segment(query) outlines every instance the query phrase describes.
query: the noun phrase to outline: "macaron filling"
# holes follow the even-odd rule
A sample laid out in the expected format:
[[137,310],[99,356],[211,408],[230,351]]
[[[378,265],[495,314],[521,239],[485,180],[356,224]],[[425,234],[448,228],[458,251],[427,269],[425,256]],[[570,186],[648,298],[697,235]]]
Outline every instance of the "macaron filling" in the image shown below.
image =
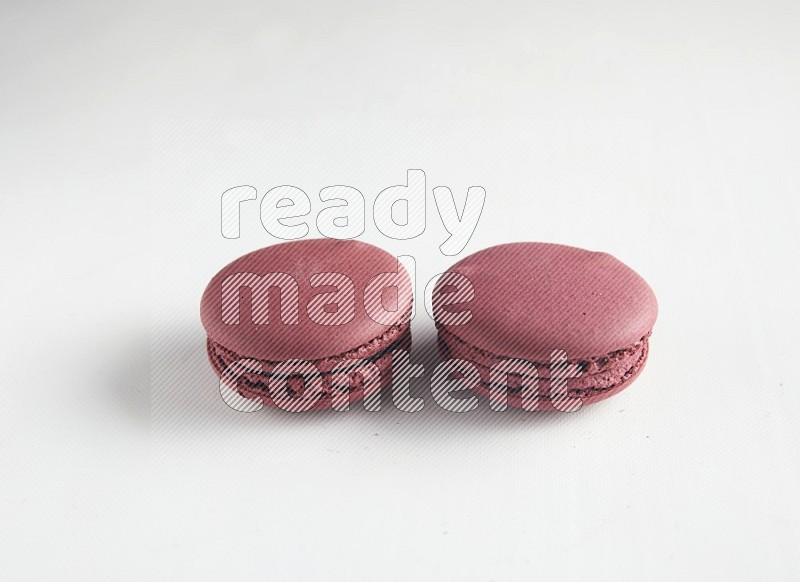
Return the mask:
[[[646,360],[649,348],[649,333],[638,341],[624,348],[595,357],[567,360],[581,375],[567,379],[568,394],[572,396],[587,397],[613,391],[621,387],[642,368]],[[443,326],[439,326],[439,345],[447,357],[465,360],[476,366],[481,376],[481,382],[485,390],[489,385],[490,369],[498,363],[512,358],[492,354],[469,344],[451,333]],[[548,381],[551,375],[551,363],[531,361],[536,366],[539,379]],[[507,381],[509,393],[520,392],[522,379],[520,375],[510,374]]]
[[[381,375],[380,387],[386,384],[391,366],[391,356],[393,349],[410,349],[410,324],[406,322],[392,326],[383,334],[358,347],[343,353],[316,360],[309,361],[319,372],[325,394],[330,394],[333,389],[346,389],[333,383],[333,369],[351,359],[354,365],[349,371],[350,383],[347,389],[351,392],[358,392],[364,389],[364,380],[358,369],[366,362],[375,364]],[[218,375],[222,377],[232,364],[241,360],[248,359],[259,361],[261,368],[260,372],[246,371],[237,377],[236,388],[245,397],[262,397],[269,394],[268,386],[272,378],[280,378],[271,372],[282,362],[261,359],[235,353],[209,337],[207,343],[209,359]],[[293,397],[303,393],[304,387],[303,379],[298,375],[290,375],[288,379],[288,391]]]

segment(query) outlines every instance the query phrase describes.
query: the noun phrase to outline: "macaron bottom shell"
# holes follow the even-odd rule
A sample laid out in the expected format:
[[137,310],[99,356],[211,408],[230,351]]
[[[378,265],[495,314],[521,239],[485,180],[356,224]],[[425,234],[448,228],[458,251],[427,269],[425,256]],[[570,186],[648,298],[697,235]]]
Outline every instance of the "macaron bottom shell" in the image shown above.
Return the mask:
[[[343,387],[333,385],[333,369],[338,365],[349,361],[362,360],[370,362],[376,366],[380,374],[376,382],[368,383],[364,382],[364,375],[359,373],[359,367],[355,366],[349,374],[348,401],[351,405],[381,391],[391,384],[392,352],[396,350],[411,350],[410,324],[406,323],[394,326],[388,330],[386,334],[366,344],[346,353],[310,362],[318,371],[321,382],[321,395],[313,405],[302,410],[323,410],[332,408],[334,390],[342,390]],[[275,402],[270,391],[271,372],[280,362],[265,361],[239,355],[208,338],[207,343],[207,351],[209,360],[217,376],[242,396],[249,399],[260,399],[267,408],[281,408]],[[303,380],[298,376],[291,376],[283,386],[290,398],[300,398],[306,396]],[[243,360],[257,361],[260,365],[260,371],[243,371],[232,383],[228,373],[236,363]]]
[[[645,365],[649,354],[649,333],[639,341],[622,349],[596,357],[577,360],[567,360],[567,364],[571,366],[579,375],[567,378],[565,396],[572,400],[579,399],[580,407],[602,401],[618,393],[627,387],[638,377]],[[491,367],[507,358],[491,354],[468,344],[448,332],[442,326],[439,330],[438,346],[441,356],[446,359],[459,359],[470,363],[476,367],[480,375],[480,383],[474,387],[475,392],[486,398],[494,397],[489,389]],[[535,410],[550,411],[557,410],[550,398],[550,364],[546,362],[529,362],[536,367],[538,379],[538,389]],[[507,381],[507,403],[511,408],[524,408],[521,392],[521,379],[519,375],[509,374]]]

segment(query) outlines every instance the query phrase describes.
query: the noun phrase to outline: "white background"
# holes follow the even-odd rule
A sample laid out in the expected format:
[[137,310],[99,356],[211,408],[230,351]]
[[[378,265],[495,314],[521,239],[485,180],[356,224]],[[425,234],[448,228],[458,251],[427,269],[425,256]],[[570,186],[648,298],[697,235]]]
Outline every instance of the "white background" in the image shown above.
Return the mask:
[[[427,579],[442,580],[797,579],[800,575],[800,402],[797,363],[800,114],[800,5],[794,2],[701,2],[594,2],[338,4],[212,3],[5,3],[0,18],[2,207],[3,390],[0,417],[0,567],[8,579]],[[242,238],[228,241],[219,234],[219,197],[226,188],[250,183],[260,194],[281,183],[299,186],[315,200],[322,186],[354,185],[370,203],[382,188],[401,183],[408,168],[425,169],[428,189],[446,184],[461,203],[469,185],[487,189],[485,212],[464,254],[512,240],[543,240],[610,252],[644,275],[661,303],[649,363],[639,380],[620,395],[575,414],[445,413],[428,397],[423,412],[404,415],[387,402],[382,412],[300,415],[276,412],[236,413],[222,403],[205,356],[198,310],[201,292],[213,272],[240,254],[276,242],[258,223],[258,201],[243,207]],[[430,198],[425,235],[404,243],[383,238],[369,222],[363,240],[418,259],[418,285],[456,260],[438,252],[444,233]],[[415,359],[433,370],[431,321],[422,313],[414,321]]]

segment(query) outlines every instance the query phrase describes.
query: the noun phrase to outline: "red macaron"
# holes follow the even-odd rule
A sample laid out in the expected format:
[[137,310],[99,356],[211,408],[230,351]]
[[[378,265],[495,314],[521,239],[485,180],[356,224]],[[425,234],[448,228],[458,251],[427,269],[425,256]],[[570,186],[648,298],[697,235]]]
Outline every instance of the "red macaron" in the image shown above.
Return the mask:
[[378,392],[390,382],[392,350],[410,348],[410,317],[413,298],[411,278],[395,257],[377,247],[357,241],[317,239],[283,243],[252,252],[233,261],[214,276],[204,292],[201,303],[201,320],[206,331],[208,356],[214,370],[225,383],[245,397],[262,399],[265,404],[296,411],[329,408],[333,402],[354,402]]
[[[450,268],[434,287],[434,309],[438,309],[437,324],[440,350],[445,357],[461,359],[474,365],[480,374],[480,382],[474,387],[478,393],[496,399],[499,394],[510,406],[527,408],[520,386],[534,387],[533,406],[539,410],[572,410],[610,397],[631,384],[641,372],[648,357],[650,335],[659,310],[654,293],[642,277],[611,255],[562,245],[539,243],[513,243],[488,248],[465,258]],[[505,392],[492,392],[492,369],[503,370],[502,365],[512,373],[505,375]],[[461,297],[460,305],[441,306],[442,299],[455,293]],[[552,390],[557,379],[559,392]],[[507,366],[511,360],[517,368]]]

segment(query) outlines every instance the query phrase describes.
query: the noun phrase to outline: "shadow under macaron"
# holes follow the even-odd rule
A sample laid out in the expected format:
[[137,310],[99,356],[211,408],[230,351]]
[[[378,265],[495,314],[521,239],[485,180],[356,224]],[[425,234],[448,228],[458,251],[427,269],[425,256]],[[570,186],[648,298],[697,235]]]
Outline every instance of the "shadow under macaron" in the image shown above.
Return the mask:
[[[441,407],[434,395],[444,381],[432,382],[434,371],[443,360],[439,349],[436,329],[430,321],[412,322],[411,364],[424,366],[423,374],[410,380],[409,394],[414,400],[421,399],[422,406],[411,413],[396,407],[392,386],[385,387],[380,394],[380,408],[366,411],[363,402],[352,403],[346,412],[328,409],[291,412],[267,406],[251,412],[242,412],[227,405],[221,396],[219,380],[208,359],[205,334],[199,325],[158,325],[150,332],[150,396],[149,417],[152,429],[158,434],[199,430],[205,425],[226,426],[261,424],[268,430],[332,421],[362,425],[370,432],[388,428],[407,431],[417,440],[432,436],[444,439],[468,426],[474,429],[501,429],[520,425],[547,426],[569,421],[587,413],[584,409],[571,413],[521,410],[510,407],[503,411],[491,410],[488,400],[468,390],[451,395],[456,398],[472,399],[478,403],[473,409],[456,412]],[[140,375],[129,382],[119,382],[120,389],[130,392],[135,384],[144,380]],[[604,408],[603,403],[590,406],[598,412]],[[120,398],[121,406],[127,400]]]

